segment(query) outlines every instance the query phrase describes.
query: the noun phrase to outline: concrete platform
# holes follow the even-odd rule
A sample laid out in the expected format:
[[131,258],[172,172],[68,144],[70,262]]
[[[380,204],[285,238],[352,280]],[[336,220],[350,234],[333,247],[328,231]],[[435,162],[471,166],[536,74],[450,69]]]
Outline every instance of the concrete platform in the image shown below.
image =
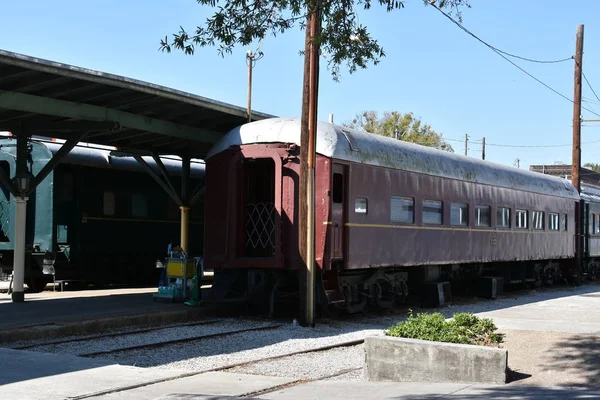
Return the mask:
[[[600,334],[600,285],[596,283],[588,284],[584,286],[571,288],[572,294],[565,294],[561,296],[505,308],[501,308],[491,311],[476,313],[480,317],[492,318],[499,329],[524,330],[546,332],[556,332],[586,334]],[[547,294],[552,297],[552,292]]]
[[12,303],[10,296],[4,293],[0,295],[0,343],[70,334],[78,334],[101,331],[106,329],[155,323],[181,321],[200,318],[206,309],[189,307],[179,303],[173,303],[154,301],[153,294],[157,292],[155,287],[145,289],[128,289],[96,290],[65,292],[44,292],[36,294],[26,294],[26,301],[22,303]]
[[0,375],[0,385],[3,398],[30,400],[45,399],[60,399],[71,398],[126,386],[139,385],[145,382],[177,376],[182,371],[173,371],[146,369],[127,366],[123,366],[102,360],[27,351],[20,351],[0,348],[0,359],[4,361],[5,367]]
[[[0,376],[1,398],[26,400],[77,399],[91,398],[98,399],[155,399],[161,396],[175,393],[223,395],[241,395],[269,388],[275,388],[293,381],[293,379],[217,372],[191,374],[185,371],[125,366],[103,360],[28,351],[22,351],[0,348],[0,360],[4,360],[6,364]],[[191,376],[180,378],[186,374]]]
[[[313,382],[284,389],[256,397],[260,399],[318,400],[324,399],[333,400],[365,399],[374,400],[424,400],[445,399],[482,400],[486,399],[501,400],[542,399],[549,400],[592,399],[600,398],[600,389],[545,387],[514,387],[508,386],[452,384],[414,383],[402,383],[327,381],[323,382]],[[161,400],[171,399],[170,400],[180,399],[192,400],[209,399],[216,400],[216,397],[162,397]]]
[[200,373],[180,378],[186,371],[125,366],[101,360],[26,351],[20,351],[0,348],[0,359],[6,360],[6,367],[0,375],[0,385],[3,398],[24,400],[85,399],[108,400],[171,400],[264,399],[319,400],[325,398],[331,400],[367,399],[374,400],[409,399],[429,400],[438,399],[461,399],[478,400],[485,399],[508,400],[539,398],[554,400],[569,399],[600,398],[600,389],[496,385],[444,384],[412,382],[401,383],[353,381],[324,381],[303,383],[286,378],[219,372]]
[[210,372],[186,378],[150,385],[126,391],[122,391],[92,398],[99,400],[145,400],[181,398],[176,396],[204,396],[208,394],[213,398],[217,396],[242,396],[246,394],[255,393],[262,390],[277,387],[291,383],[293,379],[277,377],[220,372]]

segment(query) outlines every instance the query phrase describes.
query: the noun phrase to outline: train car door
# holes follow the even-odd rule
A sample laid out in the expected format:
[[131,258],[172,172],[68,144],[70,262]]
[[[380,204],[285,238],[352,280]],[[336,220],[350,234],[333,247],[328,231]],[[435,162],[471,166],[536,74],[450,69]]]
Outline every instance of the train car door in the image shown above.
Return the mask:
[[346,181],[347,169],[345,165],[333,164],[331,208],[331,236],[332,240],[331,251],[331,259],[344,260],[346,255],[345,248],[345,204],[347,200],[347,185]]

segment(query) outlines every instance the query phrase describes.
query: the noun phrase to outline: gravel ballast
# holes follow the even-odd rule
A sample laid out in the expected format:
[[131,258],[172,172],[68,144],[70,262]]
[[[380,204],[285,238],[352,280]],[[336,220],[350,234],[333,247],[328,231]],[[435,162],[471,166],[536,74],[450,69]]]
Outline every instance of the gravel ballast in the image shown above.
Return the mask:
[[345,370],[354,370],[358,369],[362,370],[364,358],[364,345],[358,345],[354,346],[342,347],[319,352],[305,353],[273,360],[254,363],[246,366],[238,367],[226,370],[230,372],[285,377],[299,379],[317,379],[330,376]]
[[[124,351],[100,356],[118,363],[142,367],[180,370],[184,372],[198,372],[230,367],[227,371],[250,374],[258,374],[299,379],[318,379],[349,370],[342,375],[324,378],[328,380],[363,380],[364,345],[356,345],[297,355],[239,366],[234,365],[342,343],[362,339],[371,335],[383,335],[386,328],[407,318],[408,307],[373,315],[360,315],[334,320],[319,320],[314,328],[293,327],[292,321],[270,322],[230,318],[213,324],[166,328],[146,333],[55,345],[39,346],[31,350],[77,355],[208,334],[246,329],[254,327],[283,324],[278,329],[239,333],[217,338],[208,338],[154,348]],[[573,307],[569,315],[577,315],[578,310],[569,296],[585,296],[587,307],[597,298],[600,288],[597,284],[586,284],[579,287],[555,287],[547,289],[507,293],[495,300],[475,298],[456,301],[453,305],[437,309],[420,310],[414,307],[413,312],[440,312],[449,317],[458,312],[485,313],[501,310],[519,310],[518,318],[540,317],[538,306],[552,311],[561,299],[566,299],[559,304]],[[544,353],[545,349],[536,350],[536,335],[514,332],[507,336],[507,343],[502,345],[510,350],[522,348],[514,343],[530,347],[532,354]],[[515,359],[515,367],[520,373],[552,376],[544,371],[552,368],[547,364],[532,368],[535,362],[509,355],[509,366]],[[559,378],[557,382],[581,383],[576,380]],[[548,341],[537,341],[546,345],[554,342],[549,337]],[[523,384],[535,380],[524,379],[518,383]]]
[[277,325],[272,323],[227,320],[218,323],[212,324],[166,328],[149,332],[137,334],[130,334],[124,333],[123,336],[110,337],[78,342],[49,345],[42,345],[29,349],[33,351],[39,351],[73,355],[80,355],[97,352],[114,350],[122,348],[143,345],[149,345],[166,341],[189,338],[198,336],[232,332],[245,329],[273,326]]

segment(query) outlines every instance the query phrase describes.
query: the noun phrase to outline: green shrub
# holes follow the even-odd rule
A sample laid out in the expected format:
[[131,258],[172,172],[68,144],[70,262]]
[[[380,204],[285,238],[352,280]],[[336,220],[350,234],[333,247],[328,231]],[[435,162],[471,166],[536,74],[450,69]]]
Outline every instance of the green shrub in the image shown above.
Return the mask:
[[390,327],[385,334],[389,336],[434,341],[478,345],[493,346],[502,342],[502,335],[495,332],[497,328],[491,319],[487,318],[481,319],[474,315],[469,313],[458,313],[453,315],[453,319],[446,321],[444,316],[439,313],[420,313],[413,317],[412,310],[409,310],[409,315],[407,320]]

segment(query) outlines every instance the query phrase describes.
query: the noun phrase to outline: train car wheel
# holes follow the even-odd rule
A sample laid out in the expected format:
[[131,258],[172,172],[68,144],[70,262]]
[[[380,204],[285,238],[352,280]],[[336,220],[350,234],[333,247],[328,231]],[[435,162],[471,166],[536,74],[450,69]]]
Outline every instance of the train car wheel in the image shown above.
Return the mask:
[[372,285],[376,300],[377,305],[382,308],[386,309],[390,309],[396,307],[396,295],[394,292],[391,282],[385,279],[377,279]]

